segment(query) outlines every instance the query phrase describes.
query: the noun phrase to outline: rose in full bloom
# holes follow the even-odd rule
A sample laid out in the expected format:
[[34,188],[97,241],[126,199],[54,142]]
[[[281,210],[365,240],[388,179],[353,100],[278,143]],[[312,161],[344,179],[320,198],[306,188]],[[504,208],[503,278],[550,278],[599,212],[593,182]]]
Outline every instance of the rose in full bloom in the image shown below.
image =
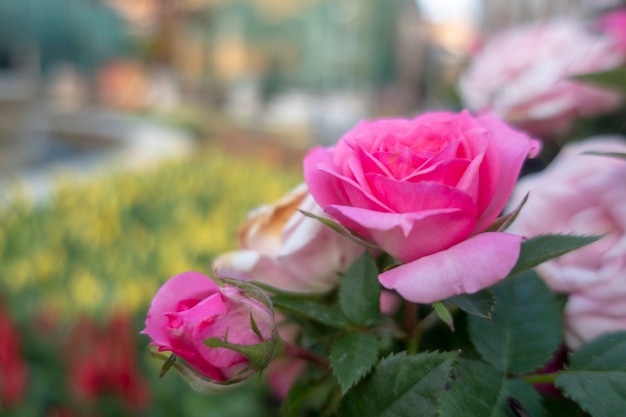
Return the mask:
[[263,206],[251,213],[248,220],[240,227],[238,239],[241,250],[223,254],[213,262],[213,267],[217,275],[261,282],[287,291],[298,292],[323,292],[331,289],[338,284],[340,276],[363,251],[364,247],[339,234],[315,219],[306,216],[298,210],[309,212],[319,216],[323,215],[321,208],[317,205],[307,190],[306,185],[302,184],[272,205]]
[[570,293],[564,312],[566,342],[570,348],[577,348],[580,344],[608,331],[626,328],[626,161],[613,157],[582,154],[586,151],[626,153],[626,138],[612,137],[598,137],[567,145],[545,171],[521,179],[511,199],[513,205],[529,192],[528,201],[511,227],[511,231],[532,236],[549,233],[568,233],[580,235],[606,235],[596,242],[538,266],[536,271],[554,291]]
[[529,154],[534,155],[540,146],[537,142],[488,115],[475,118],[465,111],[458,114],[443,112],[426,113],[412,120],[394,119],[361,122],[330,148],[317,147],[309,151],[304,160],[305,179],[312,195],[326,213],[348,228],[370,240],[404,264],[381,274],[378,278],[384,287],[397,290],[406,300],[426,303],[441,300],[456,294],[475,292],[493,284],[508,274],[519,256],[521,237],[503,232],[485,232],[505,206],[523,163]]
[[[152,340],[152,344],[158,347],[159,351],[170,351],[186,361],[198,373],[217,382],[240,380],[259,370],[259,361],[266,367],[273,355],[275,325],[272,311],[264,301],[250,295],[249,291],[233,285],[218,286],[213,280],[197,272],[187,272],[176,275],[166,282],[155,295],[147,315],[145,332]],[[252,361],[250,356],[242,353],[242,347],[259,347],[257,354],[267,352],[266,357]],[[215,341],[210,345],[218,345],[212,348],[206,341]]]
[[568,78],[574,75],[596,72],[616,68],[624,62],[626,54],[614,37],[588,29],[582,22],[573,20],[556,20],[520,27],[501,34],[487,41],[482,50],[473,56],[468,67],[459,79],[459,92],[465,105],[478,112],[489,111],[500,118],[537,136],[547,137],[567,132],[576,118],[609,112],[619,107],[622,97],[619,93],[592,85],[574,81]]

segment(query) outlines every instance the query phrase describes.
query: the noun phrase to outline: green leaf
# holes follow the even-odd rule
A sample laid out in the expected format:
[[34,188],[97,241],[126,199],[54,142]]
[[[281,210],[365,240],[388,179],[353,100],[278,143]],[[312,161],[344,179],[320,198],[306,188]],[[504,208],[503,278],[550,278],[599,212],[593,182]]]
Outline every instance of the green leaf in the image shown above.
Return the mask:
[[366,247],[373,249],[379,250],[381,248],[374,243],[369,241],[363,237],[352,231],[348,229],[342,225],[326,217],[316,215],[310,212],[303,210],[299,210],[304,216],[312,218],[317,220],[341,235],[350,239]]
[[302,379],[297,379],[288,392],[287,396],[283,402],[282,409],[284,417],[298,417],[306,415],[311,415],[307,412],[314,410],[316,411],[328,408],[329,398],[336,387],[336,383],[333,378],[329,376],[330,377],[320,381],[300,380]]
[[574,353],[570,355],[569,367],[557,379],[555,383],[566,395],[595,417],[623,417],[626,409],[626,332],[620,331],[605,334],[582,346]]
[[577,404],[568,398],[561,396],[545,396],[543,399],[543,404],[547,412],[550,417],[589,417],[589,414],[585,413]]
[[616,158],[626,160],[626,153],[614,152],[609,152],[591,151],[587,151],[582,153],[582,154],[589,155],[600,156]]
[[329,359],[332,370],[338,381],[344,394],[357,382],[368,373],[378,358],[378,341],[375,335],[370,333],[346,333],[337,338],[332,346]]
[[345,417],[437,417],[438,402],[445,389],[449,374],[457,353],[447,352],[445,353],[424,353],[416,355],[397,354],[381,360],[372,373],[348,392],[340,406],[340,416]]
[[299,297],[292,297],[279,295],[272,297],[272,302],[275,308],[281,310],[297,314],[332,327],[343,329],[348,327],[349,323],[337,306],[325,304],[311,299]]
[[516,264],[509,274],[511,276],[536,266],[544,262],[599,240],[603,236],[585,236],[563,235],[556,234],[554,235],[542,235],[534,237],[522,242],[520,255]]
[[575,80],[597,85],[601,87],[605,87],[614,90],[619,90],[626,93],[626,68],[619,68],[605,71],[576,75],[571,78]]
[[[462,360],[455,365],[451,375],[452,380],[448,390],[442,397],[439,413],[440,416],[451,417],[481,416],[500,417],[520,416],[544,417],[545,413],[539,395],[529,383],[515,379],[507,379],[503,373],[485,362],[470,360]],[[518,412],[527,414],[514,414]]]
[[443,321],[448,327],[452,331],[454,331],[454,323],[452,315],[443,302],[433,302],[433,308],[439,319]]
[[484,360],[499,370],[511,374],[531,372],[537,370],[549,360],[562,341],[562,330],[561,315],[557,301],[551,291],[533,271],[528,271],[505,280],[492,288],[497,301],[490,321],[474,316],[468,316],[470,336],[475,347]]
[[453,304],[458,306],[462,310],[469,314],[483,318],[490,319],[493,310],[495,305],[495,298],[493,294],[490,290],[484,290],[471,294],[463,294],[452,297],[445,301],[446,304]]
[[362,326],[367,326],[373,324],[380,315],[380,299],[381,287],[378,281],[378,270],[375,262],[368,252],[364,252],[349,268],[341,279],[339,287],[339,302],[342,309],[347,318],[354,324]]

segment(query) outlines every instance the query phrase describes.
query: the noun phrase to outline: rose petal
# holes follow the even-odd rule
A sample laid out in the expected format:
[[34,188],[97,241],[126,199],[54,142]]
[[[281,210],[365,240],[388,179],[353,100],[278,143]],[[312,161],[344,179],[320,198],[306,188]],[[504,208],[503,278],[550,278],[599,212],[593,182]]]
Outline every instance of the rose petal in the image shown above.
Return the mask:
[[166,330],[169,322],[168,313],[174,313],[179,311],[178,306],[181,301],[195,300],[196,303],[204,299],[213,293],[219,292],[219,286],[209,278],[198,272],[189,271],[177,275],[168,280],[159,290],[153,299],[146,318],[146,327],[143,333],[148,335],[156,345],[170,345],[169,335]]
[[394,289],[405,299],[417,303],[430,303],[448,298],[452,296],[464,293],[474,293],[498,282],[508,274],[515,264],[519,256],[522,237],[506,233],[491,232],[477,235],[458,244],[448,249],[400,266],[379,275],[379,280],[385,288]]
[[510,195],[517,180],[522,166],[527,156],[534,157],[541,147],[538,141],[529,139],[525,134],[514,130],[497,119],[489,115],[479,116],[479,123],[492,133],[492,140],[488,152],[494,152],[498,155],[486,155],[480,171],[480,183],[482,202],[479,202],[479,209],[484,202],[489,201],[476,225],[476,231],[482,231],[492,223],[505,207]]
[[404,262],[408,262],[437,251],[446,249],[469,236],[475,225],[475,211],[452,208],[428,210],[415,213],[382,213],[354,207],[344,206],[331,206],[327,208],[328,214],[335,218],[345,226],[376,242],[381,248],[396,258]]

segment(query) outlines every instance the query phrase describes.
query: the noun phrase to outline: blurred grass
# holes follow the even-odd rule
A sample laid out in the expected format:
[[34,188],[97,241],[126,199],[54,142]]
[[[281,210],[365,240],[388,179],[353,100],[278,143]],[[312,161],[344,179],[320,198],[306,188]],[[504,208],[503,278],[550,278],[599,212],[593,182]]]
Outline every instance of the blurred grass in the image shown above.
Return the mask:
[[302,180],[301,170],[295,166],[281,167],[271,160],[260,160],[253,154],[227,154],[219,147],[211,145],[191,160],[167,163],[154,170],[138,173],[124,172],[86,184],[78,184],[68,176],[58,178],[58,189],[44,206],[38,206],[18,195],[9,206],[0,208],[0,287],[14,315],[24,318],[42,310],[61,317],[85,314],[104,317],[113,311],[124,311],[135,314],[146,309],[151,299],[162,283],[175,274],[188,270],[209,273],[211,258],[236,246],[236,228],[245,218],[248,211],[261,204],[272,202]]

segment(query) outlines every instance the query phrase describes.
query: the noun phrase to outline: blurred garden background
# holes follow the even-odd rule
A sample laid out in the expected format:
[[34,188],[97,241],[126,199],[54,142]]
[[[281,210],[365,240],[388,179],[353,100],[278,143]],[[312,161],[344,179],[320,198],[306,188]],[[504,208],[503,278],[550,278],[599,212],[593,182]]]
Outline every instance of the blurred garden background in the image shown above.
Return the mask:
[[208,271],[212,258],[236,247],[236,229],[253,207],[273,201],[302,180],[301,157],[314,144],[331,144],[360,119],[387,116],[409,117],[425,110],[458,108],[452,85],[470,52],[484,35],[521,22],[569,14],[586,13],[605,5],[589,0],[533,1],[475,0],[1,0],[0,5],[0,416],[275,416],[275,403],[256,378],[225,397],[209,397],[192,392],[175,373],[158,378],[160,364],[149,356],[146,338],[140,335],[149,302],[164,280],[184,270]]

